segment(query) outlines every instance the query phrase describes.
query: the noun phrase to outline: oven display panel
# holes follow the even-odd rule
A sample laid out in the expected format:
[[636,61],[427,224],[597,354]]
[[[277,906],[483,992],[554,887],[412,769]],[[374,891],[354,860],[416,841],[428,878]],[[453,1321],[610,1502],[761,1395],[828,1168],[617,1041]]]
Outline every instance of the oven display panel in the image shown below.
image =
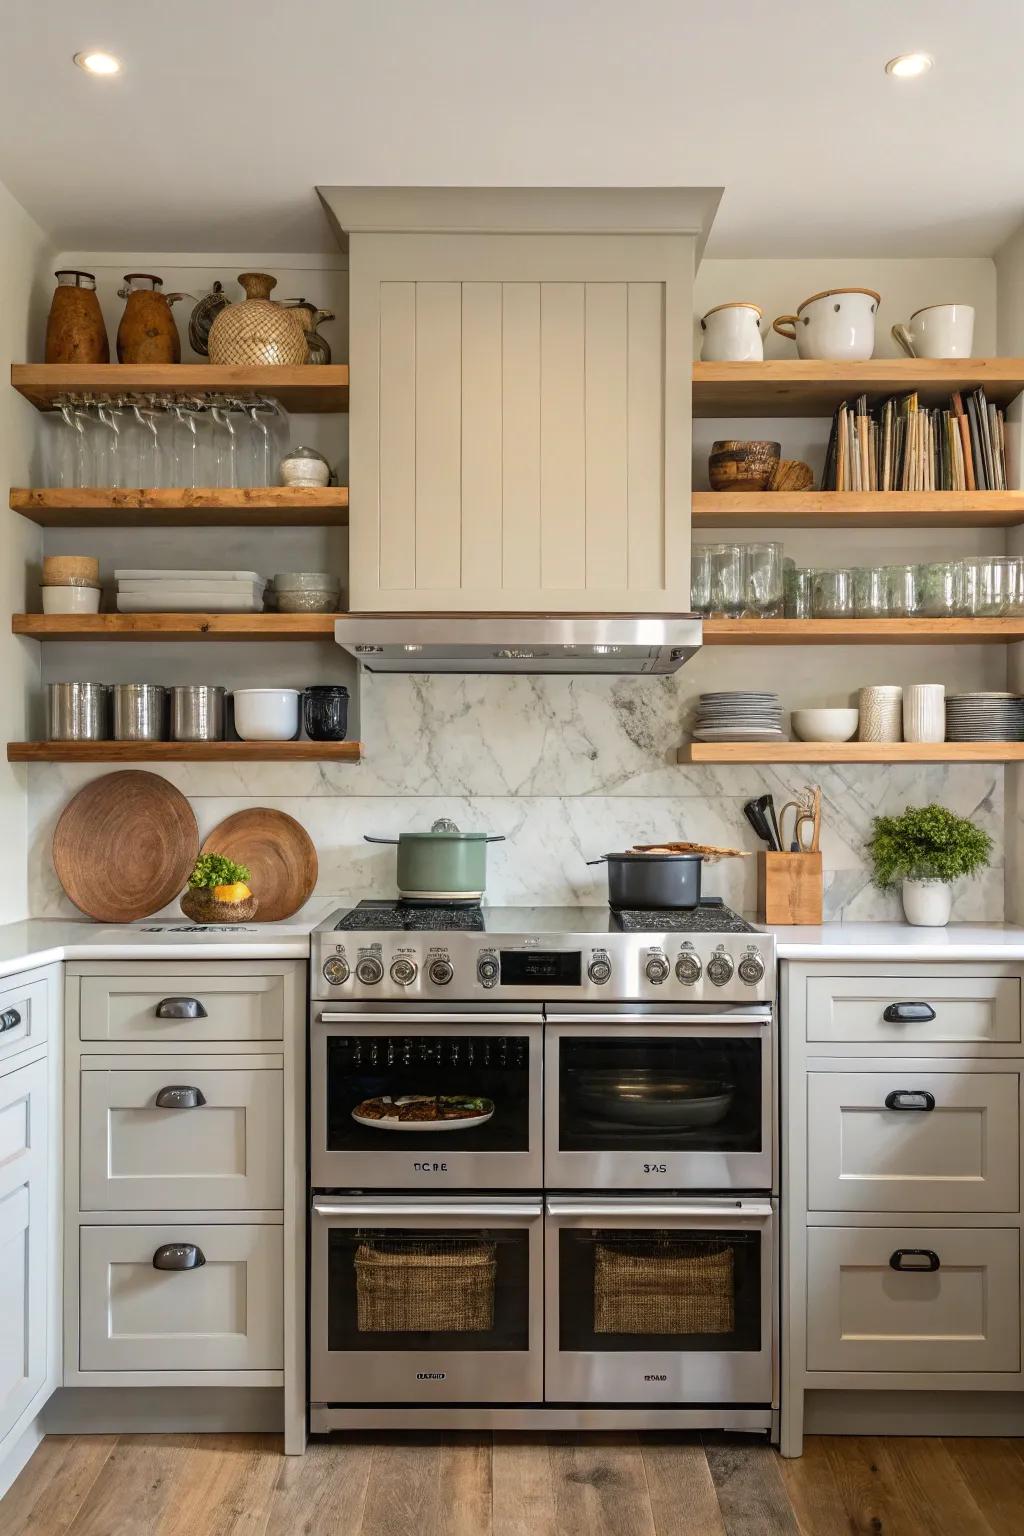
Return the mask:
[[558,986],[577,987],[581,984],[582,970],[582,957],[580,952],[500,951],[500,978],[502,984],[514,986]]

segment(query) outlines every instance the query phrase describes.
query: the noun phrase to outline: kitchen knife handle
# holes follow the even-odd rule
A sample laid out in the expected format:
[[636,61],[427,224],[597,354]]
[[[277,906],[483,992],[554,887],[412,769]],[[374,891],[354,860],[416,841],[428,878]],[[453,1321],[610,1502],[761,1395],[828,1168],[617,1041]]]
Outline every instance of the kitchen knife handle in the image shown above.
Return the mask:
[[175,1020],[194,1020],[208,1017],[207,1011],[200,1001],[190,997],[177,996],[165,998],[158,1003],[155,1010],[157,1018]]
[[160,1108],[189,1109],[203,1106],[208,1102],[201,1090],[195,1086],[181,1085],[167,1085],[156,1094],[155,1105]]
[[904,1090],[892,1090],[884,1099],[885,1107],[892,1110],[928,1112],[934,1110],[936,1102],[933,1094],[926,1090]]
[[919,1001],[892,1002],[884,1009],[883,1016],[884,1021],[892,1023],[915,1022],[929,1022],[935,1020],[936,1016],[935,1009],[928,1003]]
[[206,1264],[206,1258],[199,1246],[191,1243],[172,1243],[158,1247],[153,1255],[152,1264],[154,1269],[164,1271],[183,1271],[196,1269]]

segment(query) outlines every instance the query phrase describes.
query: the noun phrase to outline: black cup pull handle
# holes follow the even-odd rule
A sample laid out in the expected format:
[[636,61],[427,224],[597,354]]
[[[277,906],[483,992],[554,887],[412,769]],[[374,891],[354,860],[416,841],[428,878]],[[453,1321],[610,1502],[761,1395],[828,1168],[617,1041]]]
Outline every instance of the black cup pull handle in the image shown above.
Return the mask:
[[187,1085],[167,1085],[157,1093],[155,1101],[156,1107],[176,1109],[189,1109],[204,1106],[207,1102],[200,1088]]
[[3,1011],[0,1015],[0,1033],[7,1032],[16,1028],[22,1023],[22,1016],[19,1010],[12,1008]]
[[934,1110],[936,1102],[932,1093],[926,1090],[899,1089],[891,1091],[884,1099],[885,1107],[891,1110],[912,1111],[920,1111],[925,1112]]
[[164,1271],[182,1271],[195,1269],[206,1264],[205,1255],[197,1245],[189,1243],[172,1243],[160,1246],[153,1254],[152,1264],[154,1269]]
[[930,1022],[936,1018],[935,1009],[929,1004],[922,1001],[891,1002],[884,1010],[883,1017],[886,1022],[899,1023]]
[[893,1270],[904,1272],[917,1272],[930,1273],[940,1270],[940,1258],[933,1250],[923,1249],[896,1249],[890,1257],[889,1264]]
[[166,997],[158,1003],[156,1009],[156,1017],[161,1019],[182,1020],[194,1020],[208,1017],[207,1011],[201,1002],[194,997]]

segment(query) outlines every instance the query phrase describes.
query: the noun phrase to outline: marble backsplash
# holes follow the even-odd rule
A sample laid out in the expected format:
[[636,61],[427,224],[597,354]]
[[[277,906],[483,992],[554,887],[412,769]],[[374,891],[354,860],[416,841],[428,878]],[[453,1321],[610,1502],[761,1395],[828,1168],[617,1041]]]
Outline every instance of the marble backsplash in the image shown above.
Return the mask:
[[[779,807],[813,774],[804,767],[685,767],[674,762],[693,696],[708,681],[690,668],[665,679],[559,678],[364,677],[360,709],[364,759],[358,764],[164,764],[159,771],[191,798],[203,836],[222,818],[246,805],[263,804],[284,809],[307,827],[319,850],[318,895],[346,900],[394,891],[394,852],[364,843],[362,834],[393,835],[402,830],[426,829],[437,816],[450,816],[461,826],[505,835],[489,849],[488,900],[504,904],[604,903],[606,894],[604,866],[588,867],[587,860],[634,843],[686,837],[755,850],[757,843],[741,811],[746,798],[771,790]],[[826,918],[869,921],[900,916],[899,900],[872,888],[864,848],[874,815],[936,800],[978,821],[996,840],[996,862],[982,877],[957,889],[953,915],[962,921],[1003,919],[1003,769],[991,764],[944,766],[832,766],[812,771],[822,789]],[[53,874],[49,851],[55,819],[71,794],[105,767],[38,765],[29,770],[30,902],[35,916],[75,915]],[[754,859],[733,859],[707,868],[704,888],[742,911],[755,910]]]

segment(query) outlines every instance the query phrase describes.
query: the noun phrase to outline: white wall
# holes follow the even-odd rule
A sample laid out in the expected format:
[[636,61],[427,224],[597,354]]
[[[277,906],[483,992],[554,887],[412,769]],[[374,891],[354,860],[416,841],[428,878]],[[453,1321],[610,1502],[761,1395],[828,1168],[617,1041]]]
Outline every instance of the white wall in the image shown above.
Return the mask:
[[[39,414],[5,383],[11,363],[41,357],[54,262],[46,235],[0,183],[0,471],[0,486],[30,484],[30,469],[38,437]],[[39,559],[40,539],[38,527],[5,508],[0,554],[0,733],[3,742],[26,738],[28,717],[38,688],[40,665],[39,646],[11,636],[9,614],[25,608],[27,569]],[[16,921],[28,914],[27,875],[27,769],[7,764],[5,751],[0,746],[0,846],[3,850],[3,877],[0,881],[0,922]]]

